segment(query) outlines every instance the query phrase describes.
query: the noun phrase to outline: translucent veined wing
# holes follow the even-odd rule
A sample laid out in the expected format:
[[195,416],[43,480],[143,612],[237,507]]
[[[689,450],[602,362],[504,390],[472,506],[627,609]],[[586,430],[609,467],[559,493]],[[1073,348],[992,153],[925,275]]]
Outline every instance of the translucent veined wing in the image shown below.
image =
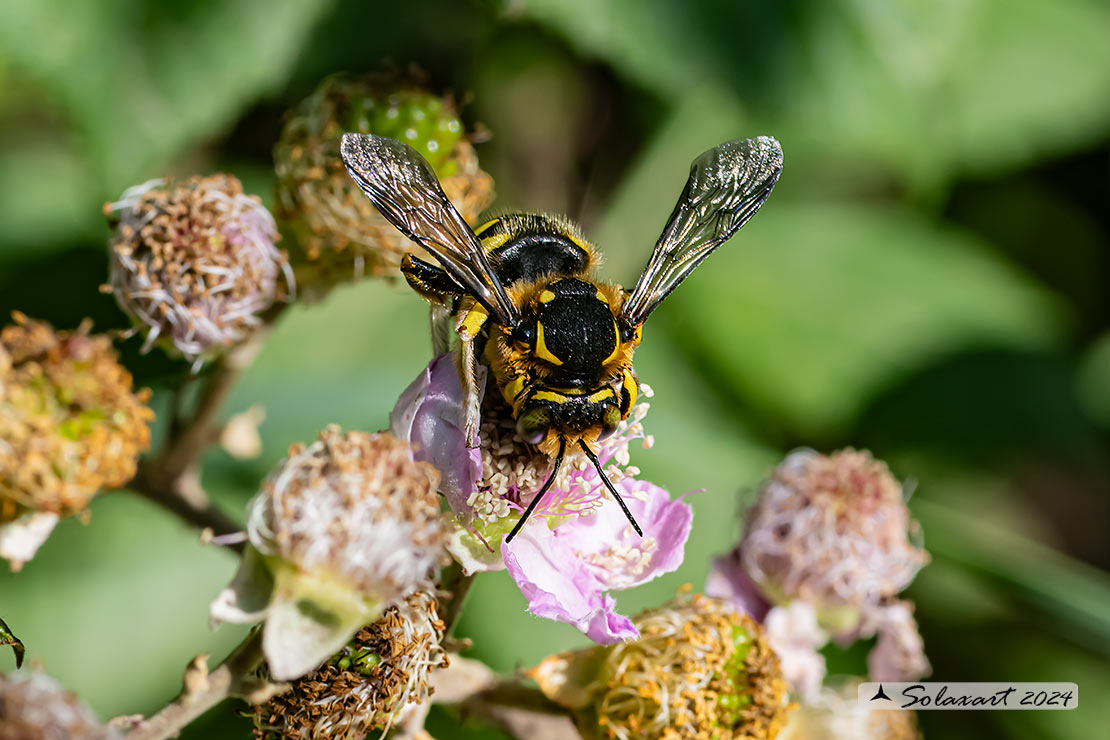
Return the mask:
[[703,153],[693,161],[688,181],[666,227],[659,238],[647,265],[622,307],[622,316],[633,326],[638,325],[705,259],[749,220],[769,196],[781,172],[784,157],[779,143],[773,137],[758,137],[727,142]]
[[517,314],[478,239],[446,196],[430,164],[415,150],[402,142],[382,136],[349,133],[342,136],[341,153],[345,166],[356,183],[381,213],[404,234],[430,252],[454,280],[464,287],[489,311],[491,319],[502,326],[513,326]]

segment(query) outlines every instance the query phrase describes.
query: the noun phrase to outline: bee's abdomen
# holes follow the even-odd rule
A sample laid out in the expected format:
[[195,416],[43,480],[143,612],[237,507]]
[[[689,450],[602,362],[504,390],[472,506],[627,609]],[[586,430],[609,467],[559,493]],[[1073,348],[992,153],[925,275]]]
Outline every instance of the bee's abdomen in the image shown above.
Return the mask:
[[498,266],[499,277],[507,284],[519,281],[531,281],[546,275],[557,274],[575,274],[584,268],[587,259],[582,249],[563,237],[556,235],[538,234],[521,237],[497,249],[492,252]]
[[507,285],[520,281],[532,281],[545,275],[575,275],[587,270],[592,260],[592,254],[575,226],[565,219],[543,214],[510,214],[498,218],[484,225],[476,232],[489,251],[499,278]]

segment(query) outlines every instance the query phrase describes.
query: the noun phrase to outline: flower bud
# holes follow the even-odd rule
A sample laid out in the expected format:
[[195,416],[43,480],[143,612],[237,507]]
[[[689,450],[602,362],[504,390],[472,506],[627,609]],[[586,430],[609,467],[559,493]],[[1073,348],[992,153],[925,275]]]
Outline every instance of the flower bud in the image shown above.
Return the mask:
[[674,600],[660,608],[646,611],[633,619],[642,637],[634,641],[550,657],[529,673],[551,700],[575,710],[584,736],[642,740],[692,738],[772,739],[778,734],[793,707],[786,700],[786,687],[777,658],[767,643],[758,624],[719,600],[699,595]]
[[904,500],[902,487],[883,462],[874,459],[868,452],[848,449],[826,456],[807,449],[792,452],[761,486],[755,503],[748,513],[739,550],[741,565],[772,602],[785,603],[798,598],[815,606],[821,625],[835,634],[857,628],[863,613],[903,590],[928,560],[928,553],[910,543],[909,535],[917,530]]
[[88,322],[74,332],[55,332],[49,325],[15,313],[14,323],[0,331],[0,556],[9,559],[15,570],[32,557],[59,518],[84,512],[90,500],[100,489],[121,486],[135,475],[138,457],[149,445],[149,391],[132,392],[132,377],[120,364],[107,336],[91,334]]
[[295,237],[297,278],[306,290],[326,291],[328,284],[366,274],[396,277],[401,259],[408,251],[428,260],[432,258],[385,220],[351,180],[340,158],[340,144],[343,133],[372,133],[405,141],[427,159],[439,177],[445,193],[466,220],[473,221],[493,199],[492,178],[479,168],[476,153],[466,136],[452,99],[429,94],[415,78],[388,73],[357,77],[331,76],[289,114],[274,153],[277,175],[278,217]]
[[429,684],[432,671],[448,666],[448,658],[441,644],[446,626],[438,618],[435,599],[428,591],[420,591],[386,610],[378,620],[362,628],[348,644],[313,673],[293,683],[291,689],[254,708],[254,720],[262,740],[336,740],[363,736],[404,722],[407,713],[427,700],[432,690]]
[[279,237],[273,218],[257,197],[245,195],[239,181],[231,175],[218,174],[174,183],[156,179],[125,191],[118,202],[105,205],[105,213],[117,221],[110,243],[110,283],[104,289],[113,293],[121,308],[145,336],[144,352],[157,343],[197,364],[247,339],[262,323],[261,314],[286,292],[293,292],[292,274],[285,255],[274,246]]
[[409,445],[387,434],[343,433],[336,427],[328,427],[311,446],[296,445],[270,475],[247,511],[250,543],[238,574],[212,605],[212,618],[219,621],[253,622],[266,617],[263,647],[273,678],[290,681],[310,671],[349,640],[359,627],[378,617],[385,608],[427,584],[430,573],[442,557],[447,527],[439,512],[438,475],[430,464],[413,462]]
[[231,416],[225,424],[220,434],[219,441],[220,445],[228,454],[237,459],[244,460],[254,459],[261,455],[262,449],[262,440],[259,431],[259,427],[266,417],[265,407],[257,403],[244,411]]
[[6,675],[0,675],[0,740],[118,740],[121,736],[115,731],[102,725],[88,706],[74,694],[66,691],[53,679],[41,673],[17,671]]

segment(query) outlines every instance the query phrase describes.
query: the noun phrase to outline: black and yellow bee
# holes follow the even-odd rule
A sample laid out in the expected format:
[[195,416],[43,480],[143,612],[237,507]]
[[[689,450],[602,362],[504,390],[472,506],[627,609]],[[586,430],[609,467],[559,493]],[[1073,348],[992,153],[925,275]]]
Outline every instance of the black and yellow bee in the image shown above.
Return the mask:
[[588,457],[638,533],[643,533],[601,467],[596,452],[598,441],[613,433],[630,412],[639,391],[631,360],[646,318],[697,266],[747,222],[769,196],[781,172],[783,157],[778,141],[769,137],[729,141],[695,158],[688,181],[644,271],[631,291],[595,279],[596,251],[566,218],[539,214],[501,215],[473,231],[446,197],[430,165],[413,149],[400,141],[373,135],[345,134],[340,147],[344,163],[356,183],[390,222],[435,258],[437,266],[407,254],[401,268],[410,285],[432,304],[433,318],[452,328],[461,341],[460,377],[466,398],[466,440],[476,445],[479,419],[479,362],[487,365],[505,402],[511,407],[520,437],[554,460],[552,471],[506,539],[512,540],[553,482],[570,444],[578,446]]

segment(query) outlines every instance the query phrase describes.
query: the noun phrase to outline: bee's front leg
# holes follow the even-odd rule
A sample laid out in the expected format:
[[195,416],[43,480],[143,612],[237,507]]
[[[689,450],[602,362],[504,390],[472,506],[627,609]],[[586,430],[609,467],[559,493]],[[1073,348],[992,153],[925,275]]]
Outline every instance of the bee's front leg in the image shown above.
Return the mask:
[[449,351],[451,342],[451,335],[454,322],[448,307],[433,302],[430,306],[430,320],[433,354],[439,356]]
[[479,445],[478,433],[480,420],[480,404],[485,375],[479,366],[475,345],[476,339],[489,317],[485,308],[479,304],[475,304],[459,321],[456,328],[461,344],[459,360],[459,375],[464,397],[464,433],[467,446],[473,448]]
[[459,376],[463,391],[464,417],[464,433],[467,447],[474,448],[479,446],[478,432],[480,421],[480,407],[481,395],[479,382],[483,379],[485,374],[479,366],[475,350],[475,343],[473,338],[467,339],[463,338],[461,344],[461,348],[459,360]]

